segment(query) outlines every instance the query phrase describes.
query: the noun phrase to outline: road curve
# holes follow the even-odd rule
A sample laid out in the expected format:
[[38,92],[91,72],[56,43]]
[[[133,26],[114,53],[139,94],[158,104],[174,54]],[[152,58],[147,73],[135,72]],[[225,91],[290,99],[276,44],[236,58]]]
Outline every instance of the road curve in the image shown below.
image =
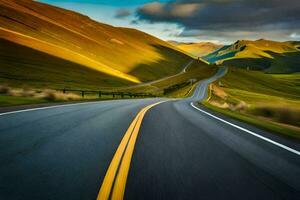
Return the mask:
[[[153,85],[153,84],[164,81],[168,79],[170,79],[181,75],[185,73],[186,73],[187,70],[192,63],[196,61],[193,59],[192,59],[187,63],[186,64],[180,72],[176,74],[168,76],[152,81],[139,84],[131,86],[122,87],[122,89],[129,89],[138,88],[144,86],[142,87],[147,86],[151,86],[156,87],[154,86]],[[159,89],[158,87],[157,89]]]
[[[226,73],[226,68],[221,68],[215,76],[200,83],[197,87],[193,96],[187,99],[170,101],[159,104],[147,111],[140,125],[132,157],[124,195],[124,199],[299,199],[300,191],[300,156],[279,146],[251,134],[230,124],[236,125],[298,152],[300,148],[300,143],[259,129],[255,127],[229,118],[211,111],[202,106],[192,107],[191,103],[205,98],[207,85]],[[73,199],[96,199],[105,176],[120,143],[129,126],[141,109],[149,105],[162,101],[162,99],[145,99],[143,100],[129,100],[107,101],[65,106],[0,115],[0,199]],[[212,116],[217,117],[229,123],[218,120]]]

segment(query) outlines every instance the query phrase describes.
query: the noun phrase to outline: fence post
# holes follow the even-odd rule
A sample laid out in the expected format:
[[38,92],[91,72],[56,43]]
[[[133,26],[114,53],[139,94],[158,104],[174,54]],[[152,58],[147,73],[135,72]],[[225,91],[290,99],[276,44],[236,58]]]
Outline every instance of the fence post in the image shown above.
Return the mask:
[[113,92],[113,98],[115,98],[115,94]]
[[82,98],[84,98],[84,91],[82,91]]
[[101,91],[99,91],[98,96],[99,94],[99,98],[101,98],[101,94],[102,96]]
[[66,93],[66,88],[64,88],[63,91],[63,93]]

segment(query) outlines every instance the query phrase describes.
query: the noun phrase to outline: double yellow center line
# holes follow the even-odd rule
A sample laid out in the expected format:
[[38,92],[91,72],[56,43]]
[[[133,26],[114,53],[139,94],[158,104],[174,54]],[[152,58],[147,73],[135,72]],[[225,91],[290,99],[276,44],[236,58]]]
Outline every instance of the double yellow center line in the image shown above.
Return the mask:
[[145,114],[148,110],[157,105],[164,102],[158,102],[147,106],[140,111],[130,125],[123,138],[110,164],[103,181],[99,192],[96,200],[106,200],[110,199],[117,200],[122,200],[124,195],[126,183],[131,161],[132,156],[135,144],[141,124]]

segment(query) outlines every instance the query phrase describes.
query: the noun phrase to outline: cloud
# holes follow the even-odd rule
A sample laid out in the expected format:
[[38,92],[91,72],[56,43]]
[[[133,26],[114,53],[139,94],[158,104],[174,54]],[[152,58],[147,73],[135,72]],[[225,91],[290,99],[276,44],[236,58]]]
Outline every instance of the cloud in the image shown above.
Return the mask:
[[154,22],[174,22],[184,26],[186,30],[203,30],[207,32],[220,32],[251,33],[255,33],[255,31],[264,32],[271,30],[280,32],[284,30],[289,31],[288,37],[300,27],[300,5],[299,0],[227,0],[176,0],[178,1],[167,3],[162,3],[156,2],[143,5],[137,9],[136,15],[139,20]]
[[271,30],[267,30],[245,31],[228,31],[200,30],[184,30],[179,34],[178,33],[177,38],[182,40],[189,39],[189,40],[193,39],[193,41],[197,40],[204,41],[210,41],[214,40],[224,44],[229,44],[237,40],[241,40],[243,39],[248,40],[265,39],[269,39],[278,41],[299,40],[300,36],[296,33],[292,33],[288,30],[279,30],[275,31]]
[[123,8],[121,9],[116,10],[116,12],[115,17],[118,18],[125,18],[131,15],[131,12],[128,10]]
[[151,20],[164,21],[164,19],[169,20],[173,18],[186,18],[191,17],[198,11],[202,4],[198,3],[164,3],[155,2],[147,4],[146,4],[138,9],[138,15],[143,18],[143,15],[145,18],[149,17],[150,22]]
[[291,38],[299,40],[300,38],[300,34],[295,32],[291,33],[290,36]]

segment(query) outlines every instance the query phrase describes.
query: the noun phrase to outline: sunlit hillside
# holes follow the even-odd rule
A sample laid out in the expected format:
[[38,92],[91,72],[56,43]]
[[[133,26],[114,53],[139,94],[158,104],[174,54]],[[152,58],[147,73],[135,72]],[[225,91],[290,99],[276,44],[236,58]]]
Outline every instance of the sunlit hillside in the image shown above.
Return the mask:
[[49,55],[49,54],[14,43],[6,40],[0,39],[0,55],[1,61],[0,66],[0,83],[19,88],[29,87],[38,88],[73,88],[96,89],[102,87],[119,87],[125,85],[131,85],[130,81],[106,74],[101,72],[73,62]]
[[[106,79],[99,80],[96,84],[100,86],[106,86],[118,79],[118,84],[128,85],[153,80],[180,72],[185,65],[189,62],[191,58],[170,44],[140,31],[134,29],[115,27],[93,21],[89,17],[67,10],[34,1],[26,0],[0,0],[0,7],[1,11],[0,20],[1,55],[1,60],[5,60],[5,66],[1,66],[1,81],[5,81],[6,77],[12,77],[19,80],[21,77],[13,75],[14,71],[18,71],[25,74],[30,73],[33,69],[30,63],[40,67],[52,62],[52,57],[63,62],[73,63],[72,67],[81,66],[81,70],[102,74],[106,74]],[[5,49],[9,49],[14,45],[18,45],[21,52],[26,48],[31,49],[32,54],[27,56],[27,66],[18,59],[23,55],[17,55]],[[42,54],[48,59],[42,60],[36,57]],[[63,67],[66,65],[61,65],[60,71],[68,71]],[[17,70],[6,70],[12,65]],[[39,79],[46,77],[46,73],[36,78]],[[27,84],[24,78],[22,83]],[[10,45],[8,48],[2,45]],[[81,76],[82,79],[87,79],[87,75],[85,78]],[[115,77],[113,80],[108,77]],[[44,69],[39,71],[42,73]]]
[[267,72],[274,73],[285,73],[296,72],[300,71],[300,56],[299,47],[297,42],[280,42],[260,39],[260,40],[253,41],[243,40],[235,42],[234,44],[225,46],[210,54],[204,57],[204,59],[212,63],[224,64],[225,65],[235,66],[253,69],[258,70],[263,70]]
[[202,57],[222,47],[222,45],[216,44],[209,42],[199,42],[197,43],[179,43],[176,45],[178,48],[183,50],[195,56]]

